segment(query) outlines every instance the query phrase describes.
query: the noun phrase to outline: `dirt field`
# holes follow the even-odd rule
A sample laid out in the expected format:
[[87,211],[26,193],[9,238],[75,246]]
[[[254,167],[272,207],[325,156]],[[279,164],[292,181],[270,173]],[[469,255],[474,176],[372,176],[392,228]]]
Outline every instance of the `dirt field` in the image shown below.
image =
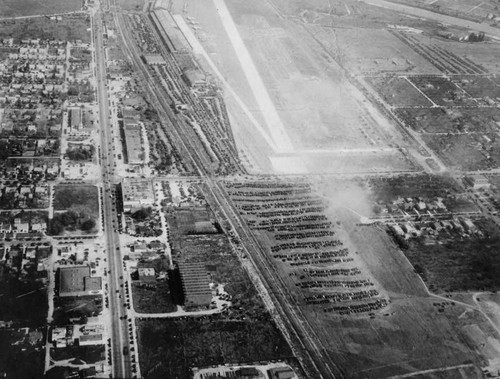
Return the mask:
[[5,0],[0,3],[0,12],[1,18],[7,17],[24,16],[37,15],[56,14],[77,11],[81,10],[83,2],[82,0]]
[[[390,72],[389,73],[439,74],[439,72],[436,68],[421,56],[399,40],[392,34],[386,30],[380,29],[348,28],[344,29],[316,28],[318,34],[316,38],[320,39],[326,46],[331,46],[332,51],[338,51],[341,60],[350,71],[361,74]],[[373,43],[374,39],[378,42]]]

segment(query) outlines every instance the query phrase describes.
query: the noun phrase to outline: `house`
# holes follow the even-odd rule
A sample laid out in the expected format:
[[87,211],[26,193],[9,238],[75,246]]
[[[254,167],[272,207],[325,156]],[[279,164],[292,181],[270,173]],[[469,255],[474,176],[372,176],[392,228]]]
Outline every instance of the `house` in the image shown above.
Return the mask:
[[140,281],[143,282],[154,282],[156,281],[155,270],[154,268],[147,268],[141,267],[143,268],[138,268],[138,276]]
[[12,225],[9,223],[0,223],[0,232],[5,233],[10,233],[12,230]]
[[427,207],[425,202],[421,201],[419,201],[415,206],[417,210],[421,211],[426,209]]
[[469,219],[461,219],[460,221],[463,226],[467,231],[471,231],[475,229],[475,226],[473,222]]
[[405,233],[399,225],[396,224],[388,226],[390,227],[390,228],[396,235],[403,236]]
[[44,222],[37,222],[31,224],[31,230],[34,232],[42,232],[46,231],[47,227],[47,224]]
[[32,247],[28,247],[26,250],[26,259],[35,259],[36,257],[36,248]]
[[28,233],[29,231],[29,223],[18,223],[14,225],[16,233]]
[[148,248],[146,244],[142,243],[137,243],[133,245],[133,248],[134,252],[138,253],[142,253],[148,251]]

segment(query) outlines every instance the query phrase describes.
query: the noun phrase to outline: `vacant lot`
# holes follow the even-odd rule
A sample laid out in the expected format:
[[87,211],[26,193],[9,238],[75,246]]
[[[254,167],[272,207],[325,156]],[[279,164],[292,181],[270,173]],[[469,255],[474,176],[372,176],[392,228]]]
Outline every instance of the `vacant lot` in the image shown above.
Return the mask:
[[194,207],[187,209],[176,209],[169,214],[169,222],[175,226],[179,233],[184,235],[207,234],[213,234],[219,232],[214,225],[214,217],[210,210],[204,207]]
[[426,143],[443,161],[450,168],[469,171],[470,170],[481,170],[500,167],[500,142],[497,135],[491,133],[482,135],[478,134],[442,135],[424,135],[423,139]]
[[[330,51],[335,52],[337,45],[340,53],[344,53],[341,59],[346,62],[346,67],[351,71],[357,73],[374,73],[376,74],[385,72],[404,73],[418,73],[435,74],[440,73],[435,67],[388,31],[383,29],[359,28],[339,28],[337,29],[325,28],[319,32],[317,36],[325,46],[328,46]],[[354,3],[350,2],[351,7]],[[376,39],[376,43],[372,42]]]
[[15,322],[26,323],[32,326],[44,325],[46,320],[48,308],[47,297],[47,291],[45,285],[39,281],[31,280],[22,281],[18,279],[18,274],[11,269],[2,264],[0,267],[0,295],[3,305],[0,309],[0,319],[5,320],[11,320]]
[[81,40],[84,42],[90,42],[90,33],[88,30],[90,27],[90,20],[87,15],[73,15],[63,17],[62,21],[49,20],[45,17],[24,19],[15,20],[12,24],[12,21],[0,21],[0,38],[14,37],[17,40],[28,38],[39,38],[45,40],[54,40],[52,39],[67,41]]
[[[24,329],[7,329],[3,328],[0,332],[0,350],[2,353],[0,356],[0,371],[5,374],[5,377],[12,378],[16,378],[35,379],[43,377],[45,352],[43,348],[45,340],[43,334],[41,339],[32,345],[29,340],[29,336]],[[46,329],[39,329],[38,331],[44,334]]]
[[85,318],[97,316],[102,310],[102,295],[96,296],[65,297],[56,297],[54,301],[54,312],[53,316],[55,325],[66,325],[70,323],[68,318],[78,317],[86,319]]
[[418,109],[412,108],[401,108],[396,111],[398,116],[407,126],[420,133],[495,133],[498,128],[497,122],[500,122],[500,111],[495,108],[469,108],[465,109],[453,108],[422,108]]
[[[130,278],[135,281],[132,284],[132,291],[133,305],[136,312],[143,313],[162,313],[175,311],[177,308],[173,300],[173,298],[169,284],[171,278],[166,278],[156,281],[139,281],[138,273],[133,273]],[[138,264],[138,268],[153,268],[156,274],[164,274],[168,272],[171,274],[169,264],[169,260],[165,258],[160,258],[152,261],[142,262]]]
[[122,9],[129,10],[133,10],[135,11],[142,10],[142,8],[144,4],[144,0],[120,0],[119,5]]
[[77,186],[65,185],[56,186],[54,192],[55,192],[53,205],[55,211],[66,210],[75,210],[81,208],[85,210],[87,214],[97,217],[99,208],[98,201],[98,191],[97,187],[90,185],[79,185]]
[[293,355],[280,333],[271,320],[266,323],[247,321],[237,321],[229,322],[221,321],[218,316],[210,318],[193,318],[186,320],[140,320],[138,324],[139,352],[142,376],[147,379],[168,378],[188,379],[192,377],[189,367],[199,367],[229,363],[237,363],[274,360],[281,359],[292,359]]
[[451,241],[440,244],[428,244],[419,240],[410,242],[410,247],[403,252],[409,259],[431,289],[437,292],[452,291],[487,291],[500,289],[500,279],[497,274],[500,267],[500,236],[486,238],[461,240],[457,238]]
[[400,198],[410,198],[422,197],[426,198],[447,197],[447,195],[456,193],[460,190],[453,178],[448,176],[443,176],[423,174],[424,175],[409,175],[390,178],[375,178],[369,180],[369,185],[372,195],[373,200],[376,202],[388,203]]
[[470,96],[448,79],[443,77],[427,76],[413,76],[408,78],[424,93],[437,104],[442,106],[451,105],[475,105]]
[[37,15],[55,14],[78,11],[82,9],[83,0],[3,0],[0,4],[0,14],[4,17],[24,16]]
[[485,77],[481,76],[462,76],[458,77],[453,77],[452,80],[454,83],[463,89],[474,98],[480,98],[489,97],[493,99],[499,97],[500,97],[500,88],[498,84],[494,78]]
[[176,305],[172,302],[169,285],[166,281],[161,281],[154,283],[147,284],[137,283],[133,283],[132,288],[133,306],[135,311],[139,313],[160,313],[173,312],[177,309]]
[[399,77],[386,78],[382,77],[367,77],[366,79],[380,94],[387,103],[391,105],[400,107],[409,106],[430,106],[431,104],[407,79]]

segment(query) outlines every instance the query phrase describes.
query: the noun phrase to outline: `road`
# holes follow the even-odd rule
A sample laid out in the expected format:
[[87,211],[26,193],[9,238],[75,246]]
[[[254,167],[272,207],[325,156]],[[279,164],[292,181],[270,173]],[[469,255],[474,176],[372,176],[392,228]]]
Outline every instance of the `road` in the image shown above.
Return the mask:
[[113,202],[114,186],[114,158],[112,150],[108,148],[113,142],[111,134],[109,103],[107,92],[106,72],[101,13],[98,11],[93,18],[93,31],[96,61],[97,89],[101,134],[101,141],[103,192],[103,209],[105,241],[108,255],[107,261],[109,272],[108,280],[109,286],[109,304],[112,321],[111,342],[113,378],[132,378],[130,360],[123,355],[123,348],[130,350],[127,327],[127,319],[124,304],[126,296],[124,290],[120,285],[123,278],[123,263],[119,246],[119,237],[116,231],[117,217]]
[[383,0],[361,0],[368,4],[415,16],[439,22],[445,24],[453,25],[465,28],[479,32],[483,32],[487,35],[495,39],[500,39],[500,29],[493,27],[489,25],[442,14],[419,8]]

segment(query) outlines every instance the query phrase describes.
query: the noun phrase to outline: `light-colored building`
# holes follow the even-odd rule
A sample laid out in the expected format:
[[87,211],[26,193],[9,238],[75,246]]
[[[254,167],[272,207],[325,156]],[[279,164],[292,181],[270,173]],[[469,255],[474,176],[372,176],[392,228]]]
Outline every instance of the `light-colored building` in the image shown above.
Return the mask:
[[470,187],[474,189],[489,188],[491,185],[488,180],[484,175],[476,174],[477,175],[472,175],[468,176],[464,179],[465,183]]
[[151,206],[153,205],[155,200],[153,186],[151,181],[147,180],[131,178],[126,178],[122,180],[122,185],[123,207],[125,212],[130,212],[134,209]]

